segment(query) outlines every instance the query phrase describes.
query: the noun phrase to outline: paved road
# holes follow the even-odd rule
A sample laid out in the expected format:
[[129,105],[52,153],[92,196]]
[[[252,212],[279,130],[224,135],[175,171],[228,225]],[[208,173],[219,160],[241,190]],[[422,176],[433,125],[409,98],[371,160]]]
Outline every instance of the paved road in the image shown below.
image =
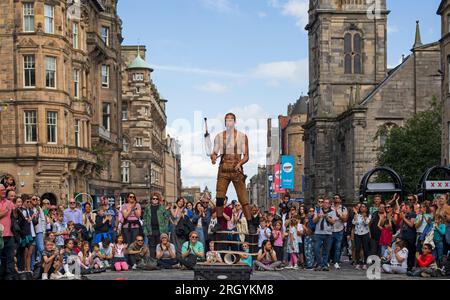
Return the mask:
[[[337,271],[333,270],[329,272],[317,272],[310,270],[285,270],[277,272],[256,272],[252,275],[251,280],[263,281],[264,280],[367,280],[366,271],[356,270],[349,265],[344,265],[342,270]],[[119,278],[127,280],[193,280],[194,276],[194,271],[168,270],[162,270],[160,271],[152,271],[146,272],[140,271],[118,272],[107,271],[106,273],[96,274],[87,276],[89,280],[115,280]],[[426,280],[428,279],[416,278],[411,278],[404,275],[381,274],[381,280],[403,280],[407,279],[411,280]]]

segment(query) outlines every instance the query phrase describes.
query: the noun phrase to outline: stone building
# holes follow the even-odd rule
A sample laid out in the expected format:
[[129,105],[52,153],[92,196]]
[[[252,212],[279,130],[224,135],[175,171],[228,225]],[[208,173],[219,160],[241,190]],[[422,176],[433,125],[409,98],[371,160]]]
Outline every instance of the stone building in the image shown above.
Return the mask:
[[166,146],[164,162],[164,195],[167,202],[172,203],[180,196],[182,183],[181,180],[181,160],[180,147],[179,143],[174,139],[169,136],[165,139],[167,144]]
[[183,187],[181,190],[181,196],[183,197],[188,201],[195,203],[195,202],[199,201],[200,198],[202,194],[201,189],[202,188],[198,186],[195,186],[191,187]]
[[291,198],[298,198],[296,199],[304,198],[304,130],[302,126],[307,122],[307,103],[308,97],[302,97],[295,103],[288,106],[287,123],[281,130],[281,138],[282,142],[281,155],[293,156],[295,158],[294,173],[294,190],[289,191]]
[[164,180],[165,176],[164,169],[165,151],[167,150],[165,129],[167,124],[167,119],[165,111],[166,100],[161,98],[156,87],[151,78],[152,69],[145,60],[146,54],[146,46],[122,46],[123,66],[123,79],[122,84],[123,88],[122,105],[121,109],[122,113],[121,117],[123,128],[123,145],[121,170],[123,194],[133,191],[140,200],[144,202],[150,198],[150,194],[154,192],[165,193],[164,186]]
[[441,38],[440,42],[441,50],[441,69],[443,77],[442,78],[442,91],[441,95],[442,97],[443,119],[442,156],[442,162],[445,166],[450,164],[450,134],[449,136],[450,128],[450,1],[446,0],[442,0],[437,12],[437,14],[441,16]]
[[9,173],[15,177],[19,193],[35,193],[49,199],[54,203],[65,202],[76,193],[86,191],[92,194],[118,195],[121,191],[119,157],[121,145],[120,107],[121,89],[120,65],[121,21],[116,12],[116,0],[97,1],[76,1],[71,7],[68,1],[55,0],[51,1],[0,1],[0,98],[2,109],[0,113],[0,126],[2,130],[0,137],[0,174]]
[[379,9],[371,16],[372,1],[326,0],[310,1],[309,23],[305,29],[309,32],[310,74],[308,112],[308,122],[304,125],[305,133],[305,153],[306,201],[321,195],[340,193],[351,203],[358,196],[360,180],[364,174],[375,166],[380,145],[385,141],[385,136],[376,133],[386,132],[395,126],[401,126],[415,113],[428,109],[433,98],[440,100],[441,96],[440,59],[440,43],[434,43],[423,45],[421,41],[419,23],[416,29],[416,38],[410,54],[401,64],[390,71],[387,67],[387,20],[389,12],[386,7],[386,1],[378,1]]
[[266,166],[258,166],[258,170],[256,175],[251,178],[247,187],[248,197],[250,203],[255,204],[263,211],[268,211],[272,203],[268,196],[267,185],[268,187],[267,170]]

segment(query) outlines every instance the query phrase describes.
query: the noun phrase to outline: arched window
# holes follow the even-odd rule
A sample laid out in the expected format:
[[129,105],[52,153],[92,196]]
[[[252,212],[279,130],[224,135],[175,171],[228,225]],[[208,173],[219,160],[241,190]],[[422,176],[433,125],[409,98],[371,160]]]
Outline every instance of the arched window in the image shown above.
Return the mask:
[[359,33],[350,34],[352,33],[346,33],[344,37],[344,74],[362,74],[362,39]]

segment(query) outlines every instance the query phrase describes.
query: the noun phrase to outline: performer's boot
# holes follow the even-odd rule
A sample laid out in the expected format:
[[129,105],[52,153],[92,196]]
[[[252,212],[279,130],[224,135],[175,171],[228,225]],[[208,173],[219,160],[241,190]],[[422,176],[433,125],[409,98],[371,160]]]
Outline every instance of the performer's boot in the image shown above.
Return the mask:
[[217,198],[216,201],[216,208],[217,218],[219,218],[223,217],[224,208],[225,204],[225,198]]
[[224,207],[216,207],[217,218],[219,218],[223,217]]

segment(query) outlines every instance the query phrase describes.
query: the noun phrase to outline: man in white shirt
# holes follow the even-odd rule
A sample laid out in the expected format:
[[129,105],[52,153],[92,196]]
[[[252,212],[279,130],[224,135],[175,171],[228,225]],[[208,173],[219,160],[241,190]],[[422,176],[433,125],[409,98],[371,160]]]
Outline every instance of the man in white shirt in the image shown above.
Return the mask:
[[322,207],[317,209],[314,216],[313,221],[316,225],[315,233],[314,237],[315,245],[314,245],[316,261],[317,261],[316,271],[329,271],[328,262],[329,255],[331,247],[332,239],[332,232],[333,226],[337,219],[336,214],[331,208],[330,200],[325,198]]
[[344,225],[348,219],[348,212],[347,208],[342,205],[342,198],[338,193],[334,197],[334,204],[333,209],[336,215],[336,220],[333,225],[332,234],[333,254],[334,254],[332,258],[335,270],[341,269],[340,268],[341,248],[344,236]]

